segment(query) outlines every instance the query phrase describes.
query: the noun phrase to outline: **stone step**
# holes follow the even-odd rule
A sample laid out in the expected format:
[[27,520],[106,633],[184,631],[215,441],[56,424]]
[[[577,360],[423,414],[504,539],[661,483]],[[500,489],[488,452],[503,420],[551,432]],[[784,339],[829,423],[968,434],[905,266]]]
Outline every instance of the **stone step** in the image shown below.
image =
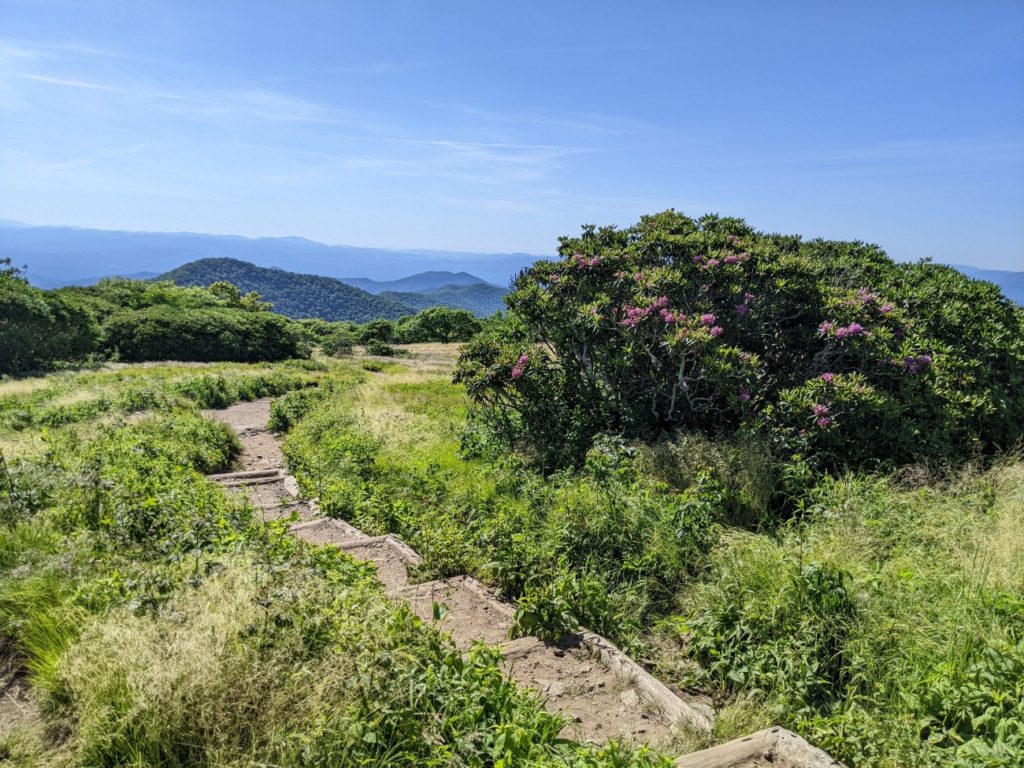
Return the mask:
[[[360,530],[348,523],[338,519],[318,517],[318,518],[292,525],[288,530],[297,537],[312,544],[322,545],[331,544],[336,545],[362,539],[369,539]],[[315,506],[311,505],[314,510],[318,512]]]
[[778,725],[744,736],[721,745],[685,755],[676,759],[674,766],[678,768],[760,768],[764,766],[776,766],[780,768],[844,768],[843,764],[797,735]]
[[365,538],[357,538],[335,544],[358,560],[373,562],[377,568],[379,579],[390,592],[397,592],[408,585],[408,571],[410,567],[421,562],[420,557],[402,541],[390,535]]
[[572,635],[557,643],[547,643],[532,637],[518,639],[504,645],[505,660],[504,671],[519,684],[536,690],[541,694],[549,711],[559,712],[571,720],[561,736],[576,740],[604,743],[612,739],[622,739],[631,744],[668,747],[688,721],[681,718],[682,702],[665,688],[664,694],[649,684],[650,675],[640,670],[641,674],[611,658],[604,645],[614,648],[607,640],[597,647],[587,635]]
[[[457,647],[464,650],[479,641],[498,646],[507,641],[514,617],[514,608],[496,598],[477,580],[468,576],[459,576],[411,586],[400,590],[397,595],[408,602],[414,613],[427,622],[432,623],[439,629],[450,634]],[[440,621],[434,622],[434,603],[444,606],[444,612]]]

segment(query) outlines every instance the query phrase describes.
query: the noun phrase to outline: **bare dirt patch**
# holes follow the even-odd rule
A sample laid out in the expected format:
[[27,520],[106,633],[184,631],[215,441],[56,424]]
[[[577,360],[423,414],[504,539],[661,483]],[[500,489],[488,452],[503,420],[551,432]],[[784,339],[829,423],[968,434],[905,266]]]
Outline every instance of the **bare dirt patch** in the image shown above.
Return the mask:
[[547,644],[533,638],[525,638],[509,645],[504,667],[507,674],[521,685],[535,689],[543,696],[548,710],[560,712],[571,720],[561,735],[566,738],[603,743],[614,738],[654,746],[670,744],[675,736],[675,729],[658,707],[647,699],[630,678],[619,675],[586,649],[570,645]]
[[[486,594],[482,589],[475,588],[466,576],[428,582],[402,591],[402,595],[408,602],[413,612],[442,631],[450,634],[457,647],[464,649],[479,641],[494,645],[503,643],[507,641],[513,618],[513,609]],[[435,603],[444,607],[444,614],[439,622],[434,622],[433,608]]]
[[372,562],[377,568],[377,577],[389,591],[397,590],[408,585],[407,558],[392,544],[385,540],[371,540],[364,544],[345,548],[343,549],[355,559]]
[[367,537],[358,529],[344,521],[335,519],[326,518],[291,527],[291,532],[297,537],[312,544],[321,545],[331,544],[336,545],[356,539]]

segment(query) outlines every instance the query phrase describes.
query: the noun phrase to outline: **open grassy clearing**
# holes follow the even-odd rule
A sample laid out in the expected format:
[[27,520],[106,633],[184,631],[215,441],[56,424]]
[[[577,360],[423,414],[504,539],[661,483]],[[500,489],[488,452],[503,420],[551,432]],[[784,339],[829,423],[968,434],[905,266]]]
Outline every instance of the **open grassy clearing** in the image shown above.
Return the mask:
[[356,360],[346,364],[346,382],[296,419],[285,449],[300,480],[328,511],[374,533],[399,532],[425,557],[421,578],[474,573],[517,603],[517,631],[556,634],[583,622],[650,659],[659,677],[717,700],[720,714],[713,740],[719,742],[777,721],[786,724],[852,765],[1018,765],[1024,748],[1024,462],[1008,457],[991,469],[820,478],[792,502],[796,515],[770,525],[762,510],[765,486],[780,482],[758,458],[757,445],[719,444],[695,437],[625,454],[613,445],[592,455],[582,474],[542,478],[511,459],[474,444],[460,387],[451,385],[435,349],[428,365],[414,358],[367,373]]

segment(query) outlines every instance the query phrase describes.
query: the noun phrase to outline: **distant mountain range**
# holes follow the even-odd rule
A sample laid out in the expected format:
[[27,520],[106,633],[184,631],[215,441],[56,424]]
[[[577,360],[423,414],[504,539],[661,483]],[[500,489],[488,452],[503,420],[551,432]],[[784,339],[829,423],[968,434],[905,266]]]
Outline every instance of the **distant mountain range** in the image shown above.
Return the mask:
[[[503,297],[506,291],[466,273],[456,274],[437,271],[414,275],[394,281],[375,283],[377,288],[416,285],[429,289],[417,292],[383,290],[374,294],[335,278],[310,274],[302,274],[275,268],[260,267],[240,260],[227,258],[209,258],[190,262],[160,275],[158,279],[171,281],[184,286],[206,286],[219,281],[231,282],[244,292],[255,291],[272,304],[277,312],[295,318],[316,318],[362,322],[380,318],[395,319],[436,305],[467,309],[479,315],[489,315],[504,308]],[[453,280],[455,284],[444,283],[448,279]]]
[[999,286],[1005,295],[1024,307],[1024,272],[982,269],[964,265],[955,265],[949,265],[954,267],[970,277],[994,283]]
[[381,281],[363,278],[342,277],[342,281],[373,294],[378,294],[386,292],[411,292],[418,293],[448,287],[462,287],[478,285],[491,285],[484,280],[466,272],[435,271],[423,272],[396,280]]
[[[537,260],[551,257],[520,253],[493,254],[423,250],[397,250],[328,245],[297,237],[263,238],[186,233],[133,232],[30,225],[0,219],[0,256],[10,257],[17,266],[26,265],[29,280],[40,287],[54,287],[101,276],[166,272],[184,263],[207,258],[233,258],[264,267],[280,267],[300,273],[306,273],[353,280],[390,281],[414,273],[431,272],[472,273],[479,281],[505,287],[516,273]],[[378,289],[371,285],[365,289],[375,293],[387,290],[418,291],[425,290],[417,285],[388,286]]]
[[[460,300],[469,301],[468,295],[484,292],[477,285],[507,286],[516,273],[538,260],[553,257],[520,253],[493,254],[423,250],[393,250],[338,245],[332,246],[297,237],[263,238],[186,233],[128,232],[52,226],[36,226],[0,219],[0,257],[10,257],[16,266],[27,265],[29,279],[36,286],[47,288],[95,282],[101,276],[121,275],[143,279],[168,271],[186,262],[209,258],[231,258],[263,267],[282,267],[301,273],[334,277],[372,294],[425,293],[452,286],[469,289]],[[1024,272],[985,269],[953,264],[969,276],[997,283],[1008,297],[1024,305]],[[418,299],[389,296],[394,301],[419,303]]]

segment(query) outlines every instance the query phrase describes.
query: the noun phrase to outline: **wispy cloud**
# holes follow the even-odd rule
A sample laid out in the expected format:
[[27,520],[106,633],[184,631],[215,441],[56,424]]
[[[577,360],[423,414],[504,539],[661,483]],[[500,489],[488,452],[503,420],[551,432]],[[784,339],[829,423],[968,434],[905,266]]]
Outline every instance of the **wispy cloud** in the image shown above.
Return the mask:
[[108,159],[139,154],[148,149],[150,145],[143,143],[140,143],[98,152],[59,162],[44,163],[36,166],[36,170],[45,173],[59,173],[74,170],[93,165],[100,161]]
[[147,89],[71,78],[29,73],[24,73],[19,76],[24,79],[49,85],[95,91],[169,102],[177,112],[189,111],[196,116],[248,119],[262,119],[289,122],[305,122],[332,123],[345,122],[332,109],[314,102],[269,89],[256,88],[244,89],[231,89],[218,92],[197,92]]

